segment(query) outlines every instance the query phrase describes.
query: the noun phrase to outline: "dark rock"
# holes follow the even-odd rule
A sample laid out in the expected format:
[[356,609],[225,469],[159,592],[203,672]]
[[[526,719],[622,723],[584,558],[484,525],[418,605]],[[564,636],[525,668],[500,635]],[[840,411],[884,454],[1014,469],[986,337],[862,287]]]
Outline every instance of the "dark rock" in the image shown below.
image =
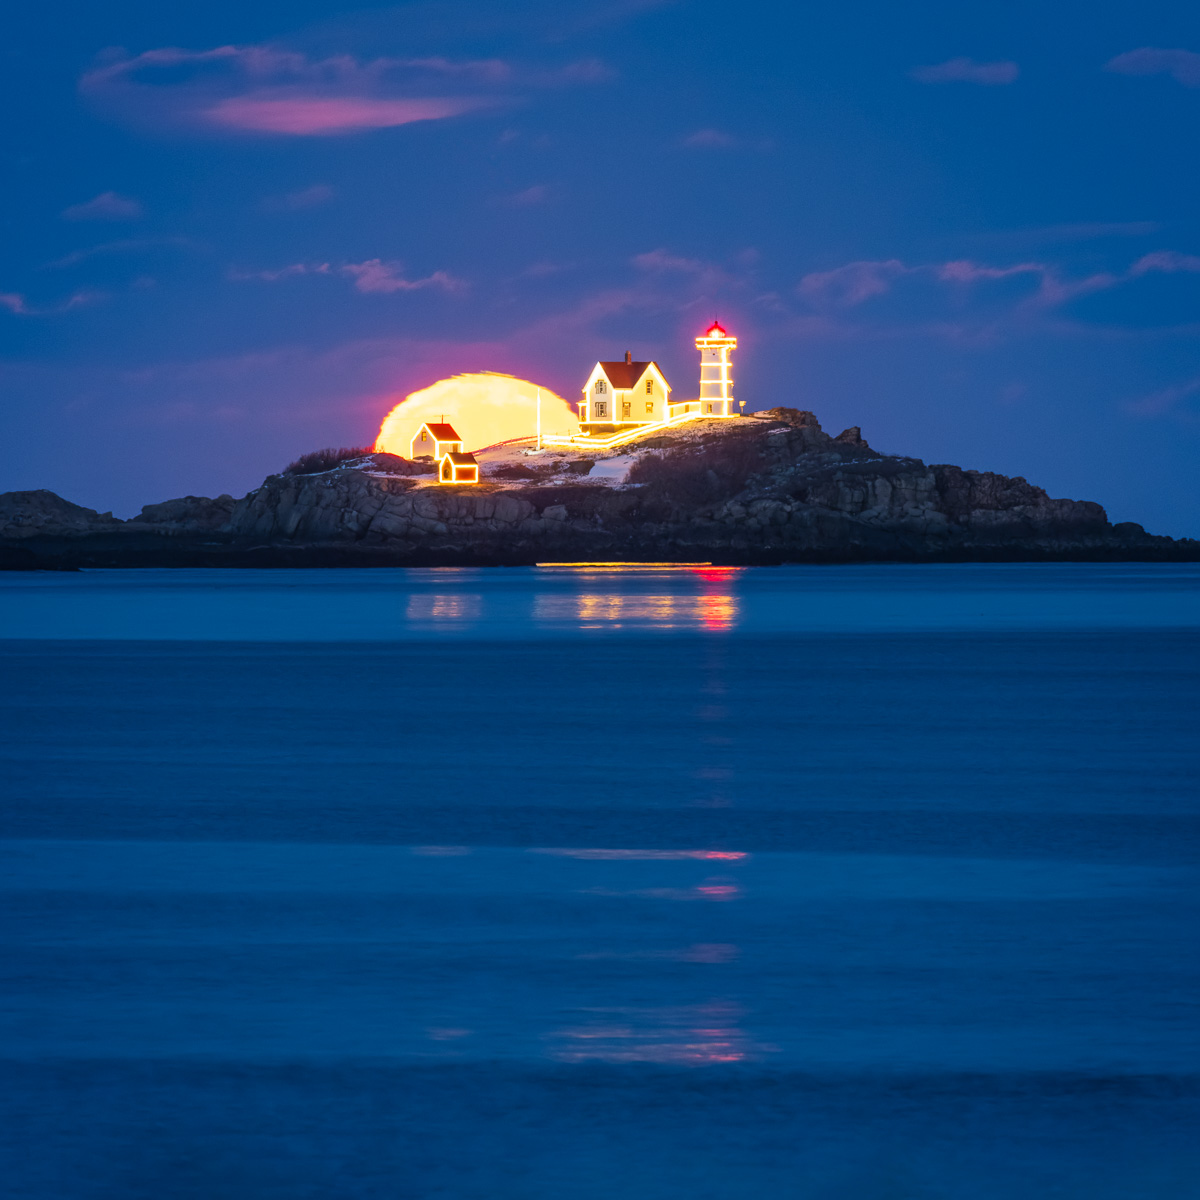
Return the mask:
[[833,439],[811,413],[779,407],[746,420],[696,422],[628,448],[638,456],[622,489],[586,479],[596,460],[576,459],[568,468],[577,481],[540,483],[535,468],[503,467],[479,486],[424,486],[415,476],[430,469],[393,456],[365,455],[318,474],[275,474],[242,500],[187,497],[147,507],[132,522],[119,522],[41,491],[0,495],[0,536],[28,551],[4,560],[37,565],[480,565],[593,558],[734,563],[899,561],[1200,560],[1200,542],[1151,536],[1132,522],[1111,526],[1101,505],[1052,497],[1025,480],[877,452],[852,427]]
[[523,464],[516,463],[505,465],[491,469],[486,472],[487,477],[510,480],[525,479],[532,479],[538,477],[538,472]]
[[131,523],[166,526],[185,531],[208,531],[217,530],[227,525],[235,504],[232,496],[224,494],[216,498],[188,496],[155,504],[145,505],[138,516],[131,518]]
[[0,493],[0,539],[20,539],[43,535],[79,535],[108,530],[120,526],[124,523],[114,518],[111,512],[102,514],[94,510],[74,504],[45,489]]

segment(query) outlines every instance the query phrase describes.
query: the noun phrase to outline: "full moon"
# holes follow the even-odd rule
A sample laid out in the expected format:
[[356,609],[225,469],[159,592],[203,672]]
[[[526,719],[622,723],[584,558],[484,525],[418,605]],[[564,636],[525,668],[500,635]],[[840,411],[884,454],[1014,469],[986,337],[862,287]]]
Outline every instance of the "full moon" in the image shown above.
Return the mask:
[[[463,448],[470,453],[499,442],[534,436],[537,431],[539,384],[499,373],[481,372],[454,376],[408,395],[393,408],[383,420],[374,449],[406,457],[410,456],[412,439],[424,422],[448,422],[463,439]],[[541,429],[543,434],[577,432],[578,418],[567,402],[546,387],[540,387]]]

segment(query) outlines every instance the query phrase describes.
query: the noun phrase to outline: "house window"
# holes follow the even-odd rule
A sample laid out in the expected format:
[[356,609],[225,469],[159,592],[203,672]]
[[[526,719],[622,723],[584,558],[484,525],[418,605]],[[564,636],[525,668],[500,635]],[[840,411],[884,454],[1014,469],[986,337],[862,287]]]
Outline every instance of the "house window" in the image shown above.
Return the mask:
[[622,417],[627,418],[631,416],[631,402],[622,402]]
[[606,384],[604,380],[598,379],[595,384],[595,391],[597,394],[606,392]]
[[653,414],[654,410],[654,401],[647,401],[645,405],[645,409],[647,414]]
[[645,389],[647,394],[652,394],[654,389],[653,379],[647,379]]
[[605,418],[607,414],[607,403],[598,401],[595,405],[595,415],[597,419]]
[[704,409],[705,413],[712,413],[713,409],[713,404],[705,404]]
[[428,436],[426,432],[422,431],[420,439],[422,443],[429,441],[428,440]]

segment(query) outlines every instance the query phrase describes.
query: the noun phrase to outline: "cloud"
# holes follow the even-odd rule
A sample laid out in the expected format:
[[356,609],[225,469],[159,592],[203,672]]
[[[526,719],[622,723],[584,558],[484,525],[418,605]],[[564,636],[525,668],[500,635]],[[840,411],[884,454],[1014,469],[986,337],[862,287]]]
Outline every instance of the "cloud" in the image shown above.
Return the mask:
[[64,219],[74,221],[99,220],[132,220],[140,218],[143,214],[143,206],[135,198],[123,196],[112,191],[99,194],[87,202],[67,207],[61,214]]
[[542,260],[532,264],[523,271],[522,275],[526,277],[543,279],[556,275],[573,268],[575,264],[570,262],[564,263]]
[[832,270],[807,274],[801,280],[797,289],[801,296],[820,305],[831,305],[837,307],[853,307],[874,296],[881,295],[889,291],[894,280],[914,271],[898,259],[881,261],[857,261]]
[[[1147,322],[1149,297],[1120,291],[1154,274],[1200,275],[1200,256],[1166,249],[1141,256],[1124,267],[1076,274],[1049,262],[1028,260],[999,265],[965,259],[911,264],[898,259],[862,260],[805,275],[794,289],[810,313],[826,321],[802,332],[827,337],[888,337],[917,332],[974,344],[995,344],[1015,333],[1036,331],[1104,332],[1123,336],[1152,328],[1189,329],[1196,333],[1200,328],[1168,318]],[[1099,308],[1069,309],[1073,301],[1112,292]],[[783,316],[788,306],[782,297],[768,297],[772,311]]]
[[696,131],[682,140],[685,147],[701,148],[731,148],[737,144],[737,140],[731,135],[713,128],[707,128]]
[[295,263],[280,268],[249,271],[229,270],[228,278],[237,281],[252,281],[275,282],[285,279],[308,275],[330,275],[333,269],[330,263],[309,264],[305,263]]
[[315,185],[279,196],[269,197],[263,201],[263,208],[269,211],[295,212],[316,208],[328,203],[335,195],[335,189],[327,185]]
[[1190,273],[1200,272],[1200,256],[1182,254],[1174,251],[1159,251],[1145,255],[1129,268],[1129,276],[1141,276],[1152,272],[1171,273],[1185,272]]
[[635,256],[632,261],[641,270],[694,273],[700,273],[707,269],[707,265],[699,260],[673,256],[663,248]]
[[387,294],[404,291],[414,291],[432,287],[448,291],[459,291],[465,286],[462,281],[441,270],[421,279],[409,279],[403,275],[402,263],[375,258],[358,263],[348,263],[336,267],[327,262],[290,264],[280,268],[251,271],[230,270],[228,276],[231,280],[273,282],[305,276],[342,276],[354,280],[354,288],[360,292]]
[[1195,416],[1189,412],[1180,412],[1183,402],[1200,395],[1200,378],[1195,378],[1184,383],[1171,386],[1141,397],[1124,405],[1127,412],[1141,416],[1158,416],[1175,413],[1186,418]]
[[463,283],[442,270],[422,279],[410,280],[403,276],[401,263],[395,262],[385,262],[379,259],[372,259],[356,264],[348,264],[341,268],[341,273],[355,279],[354,287],[362,293],[392,293],[400,291],[412,291],[434,286],[450,292],[463,288]]
[[796,291],[813,306],[826,309],[848,309],[890,292],[900,279],[923,277],[940,283],[965,287],[1025,276],[1037,281],[1036,290],[1019,303],[1024,308],[1053,308],[1082,295],[1112,287],[1132,277],[1133,269],[1123,275],[1101,272],[1075,279],[1063,279],[1054,267],[1044,263],[1024,262],[998,267],[966,260],[954,260],[941,263],[908,265],[897,259],[876,261],[858,261],[828,271],[811,273],[803,277]]
[[981,63],[965,57],[957,57],[939,64],[914,68],[910,73],[911,77],[919,82],[933,84],[953,82],[969,82],[987,86],[1004,85],[1015,82],[1020,72],[1018,64],[1011,61],[1001,61]]
[[199,133],[286,137],[337,136],[450,118],[511,103],[530,89],[596,83],[611,75],[601,62],[590,59],[550,69],[527,69],[498,59],[392,58],[359,59],[346,54],[317,59],[272,45],[224,46],[197,52],[169,46],[130,56],[121,51],[110,52],[79,81],[82,93],[111,114],[130,123],[184,128]]
[[544,185],[535,185],[530,187],[505,198],[505,203],[514,207],[531,207],[547,203],[550,198],[550,189]]
[[0,293],[0,309],[6,309],[9,313],[19,316],[44,316],[55,315],[105,299],[105,294],[97,291],[79,290],[57,304],[46,307],[37,307],[30,305],[24,295],[17,293]]
[[948,282],[971,283],[987,280],[994,280],[1024,274],[1044,275],[1048,269],[1041,263],[1020,263],[1012,266],[999,268],[975,263],[969,260],[956,260],[941,264],[933,269],[940,280]]
[[455,116],[486,105],[489,101],[466,98],[441,98],[402,100],[300,96],[280,98],[260,94],[223,100],[203,113],[204,117],[214,124],[240,131],[295,136],[330,136],[368,129],[378,129]]
[[123,239],[102,243],[91,247],[71,252],[61,258],[45,264],[46,269],[63,269],[94,257],[115,254],[137,253],[147,250],[163,247],[199,248],[190,238],[175,236]]
[[1130,75],[1168,74],[1183,86],[1192,88],[1200,87],[1200,54],[1182,49],[1166,49],[1143,47],[1114,57],[1106,64],[1105,69],[1112,72]]

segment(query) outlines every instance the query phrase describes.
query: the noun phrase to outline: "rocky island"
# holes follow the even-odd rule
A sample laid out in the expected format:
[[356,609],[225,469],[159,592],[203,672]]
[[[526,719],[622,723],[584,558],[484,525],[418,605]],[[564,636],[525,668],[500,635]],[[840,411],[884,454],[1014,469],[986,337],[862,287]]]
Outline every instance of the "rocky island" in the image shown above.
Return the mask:
[[1200,561],[1200,541],[1151,535],[1135,523],[1112,523],[1095,502],[1057,499],[1024,480],[875,451],[854,427],[830,437],[810,412],[777,407],[734,420],[699,420],[603,454],[566,448],[536,450],[532,440],[480,450],[481,483],[440,485],[432,463],[359,450],[309,456],[240,499],[185,497],[149,505],[129,521],[83,508],[46,491],[0,493],[0,566],[10,569],[178,566],[353,566],[519,565],[553,561],[707,561],[726,564],[995,561]]

